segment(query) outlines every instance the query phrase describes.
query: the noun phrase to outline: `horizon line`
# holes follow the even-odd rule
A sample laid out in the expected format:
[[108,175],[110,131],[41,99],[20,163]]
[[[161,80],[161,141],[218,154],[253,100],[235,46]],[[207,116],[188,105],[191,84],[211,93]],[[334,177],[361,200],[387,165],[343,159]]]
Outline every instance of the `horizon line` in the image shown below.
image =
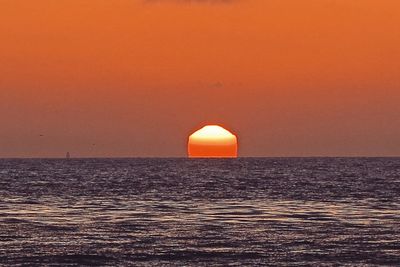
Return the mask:
[[309,155],[311,156],[239,156],[235,158],[231,157],[196,157],[196,158],[185,156],[112,156],[108,157],[104,156],[88,157],[73,157],[69,158],[63,157],[0,157],[0,160],[30,159],[43,159],[66,160],[73,160],[96,159],[185,159],[194,160],[201,159],[199,160],[206,159],[217,159],[215,160],[222,159],[232,160],[239,159],[250,159],[255,158],[253,159],[272,158],[270,159],[277,158],[337,158],[400,158],[400,155],[379,155],[375,156],[359,155],[355,156],[343,155],[327,155],[323,156],[319,155],[313,155],[315,156]]

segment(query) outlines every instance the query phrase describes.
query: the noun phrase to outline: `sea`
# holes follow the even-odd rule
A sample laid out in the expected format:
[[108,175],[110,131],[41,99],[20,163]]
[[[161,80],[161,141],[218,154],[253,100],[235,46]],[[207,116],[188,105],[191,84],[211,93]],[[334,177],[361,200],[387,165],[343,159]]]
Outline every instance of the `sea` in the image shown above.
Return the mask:
[[226,159],[146,158],[115,159],[0,159],[0,266],[400,266],[400,158],[248,158]]

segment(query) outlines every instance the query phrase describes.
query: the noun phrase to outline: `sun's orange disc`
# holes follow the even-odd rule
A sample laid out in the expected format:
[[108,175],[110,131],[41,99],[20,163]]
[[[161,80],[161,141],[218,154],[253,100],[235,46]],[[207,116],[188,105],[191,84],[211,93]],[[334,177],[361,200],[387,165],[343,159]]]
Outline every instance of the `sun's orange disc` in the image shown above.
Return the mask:
[[225,157],[232,158],[236,158],[237,156],[238,145],[237,142],[237,137],[229,131],[220,126],[216,125],[208,125],[195,132],[189,136],[188,145],[188,156],[192,158],[198,157],[203,158],[214,157],[221,158]]

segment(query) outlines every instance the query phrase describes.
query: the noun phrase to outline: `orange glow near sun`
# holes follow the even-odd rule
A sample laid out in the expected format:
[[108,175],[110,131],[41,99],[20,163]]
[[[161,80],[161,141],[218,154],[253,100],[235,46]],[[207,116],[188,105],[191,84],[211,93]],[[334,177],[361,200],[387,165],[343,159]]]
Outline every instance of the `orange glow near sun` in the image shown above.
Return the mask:
[[188,145],[188,156],[191,158],[236,158],[238,145],[237,144],[237,137],[233,134],[227,130],[220,126],[216,125],[207,125],[195,132],[189,136]]

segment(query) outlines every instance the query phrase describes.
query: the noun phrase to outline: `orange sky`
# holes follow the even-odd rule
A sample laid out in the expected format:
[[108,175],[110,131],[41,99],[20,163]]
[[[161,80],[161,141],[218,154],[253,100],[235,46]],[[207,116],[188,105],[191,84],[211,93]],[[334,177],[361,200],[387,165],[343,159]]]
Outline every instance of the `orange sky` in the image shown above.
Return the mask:
[[88,0],[0,0],[0,157],[43,157],[64,156],[67,150],[74,156],[186,156],[187,135],[205,124],[222,124],[239,136],[239,156],[316,156],[320,155],[375,156],[400,155],[400,0],[272,0],[202,1]]

